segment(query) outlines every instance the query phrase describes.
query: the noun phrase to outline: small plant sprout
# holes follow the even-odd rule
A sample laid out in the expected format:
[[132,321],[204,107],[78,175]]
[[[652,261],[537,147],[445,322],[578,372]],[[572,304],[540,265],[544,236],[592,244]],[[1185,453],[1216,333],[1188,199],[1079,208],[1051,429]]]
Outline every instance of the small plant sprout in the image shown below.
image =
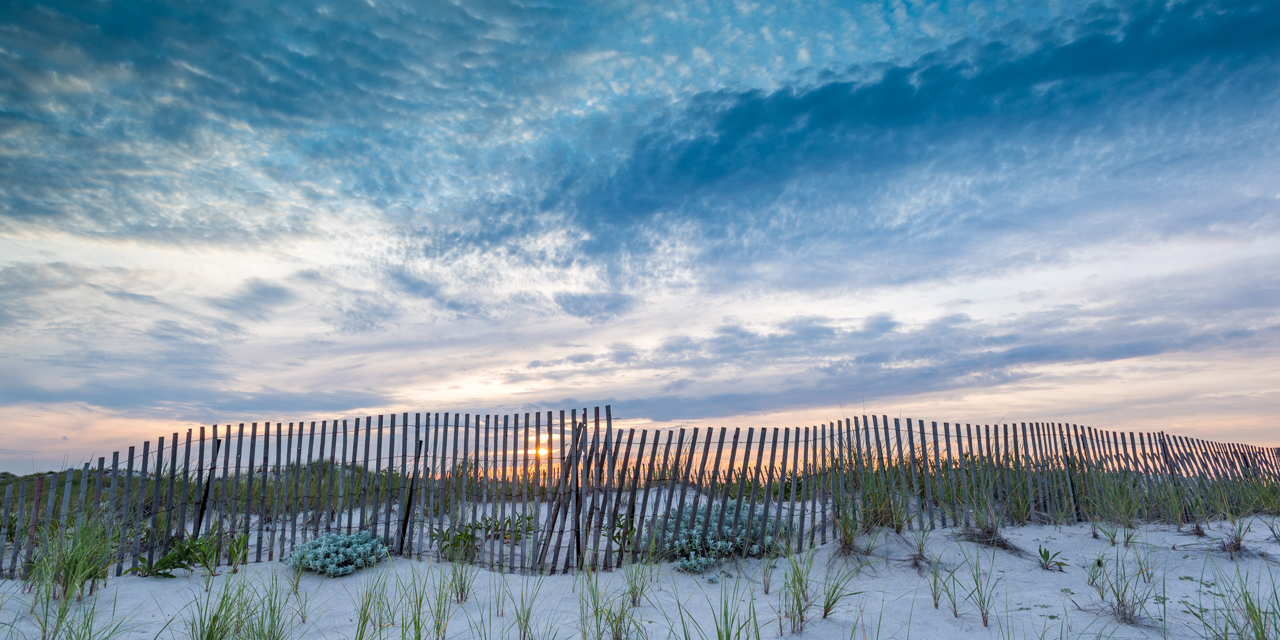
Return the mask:
[[1221,550],[1227,552],[1232,560],[1235,560],[1237,555],[1245,551],[1244,539],[1252,527],[1252,523],[1242,518],[1235,518],[1229,521],[1228,526],[1225,530],[1225,536],[1220,540],[1219,545]]
[[464,604],[474,592],[474,584],[478,574],[478,569],[466,562],[456,560],[449,563],[448,574],[446,579],[447,591],[452,594],[457,604]]
[[931,596],[935,609],[940,609],[940,601],[945,579],[942,574],[941,560],[939,556],[934,556],[930,562],[929,575],[929,586]]
[[243,628],[239,637],[245,640],[284,640],[292,637],[296,626],[288,612],[289,593],[276,574],[272,574],[266,583],[259,589],[248,593],[254,604],[245,606],[245,619]]
[[[428,612],[428,619],[430,635],[428,637],[434,640],[443,640],[448,630],[448,625],[455,611],[452,594],[447,583],[447,578],[438,572],[433,582],[433,589],[427,602]],[[522,640],[526,639],[522,635]]]
[[1203,637],[1218,639],[1269,640],[1280,637],[1280,599],[1275,588],[1275,577],[1269,570],[1266,576],[1251,580],[1248,573],[1243,573],[1237,568],[1234,577],[1222,574],[1215,569],[1215,584],[1221,585],[1218,590],[1210,592],[1215,599],[1207,604],[1203,601],[1203,591],[1198,606],[1185,601],[1186,611],[1201,623]]
[[959,570],[965,564],[962,564],[949,570],[941,582],[941,587],[947,599],[949,609],[956,618],[960,618],[960,605],[965,599],[962,595],[959,580],[956,575]]
[[401,640],[420,640],[428,637],[428,626],[427,605],[431,583],[421,574],[416,564],[411,566],[410,576],[407,581],[396,575],[396,588],[399,598],[394,610],[397,625],[400,630]]
[[[731,586],[727,584],[720,591],[720,604],[713,602],[707,595],[707,605],[711,610],[712,621],[715,626],[715,639],[720,640],[761,640],[760,627],[760,617],[756,612],[756,598],[751,592],[751,583],[743,581],[740,577],[735,577]],[[702,635],[702,627],[698,626],[699,637]],[[743,605],[746,601],[745,611]]]
[[353,640],[368,640],[381,639],[383,635],[383,627],[385,623],[393,622],[390,604],[387,600],[385,578],[381,576],[376,576],[367,580],[355,600],[355,621],[356,625]]
[[500,572],[494,571],[489,573],[489,581],[490,607],[493,615],[500,618],[505,616],[505,603],[507,599],[505,595],[509,592],[509,588],[506,575]]
[[1107,540],[1111,546],[1116,546],[1118,540],[1120,528],[1113,524],[1105,522],[1100,522],[1096,524],[1096,528],[1103,536]]
[[237,580],[224,583],[216,596],[208,590],[203,598],[198,598],[194,604],[194,609],[185,622],[187,637],[196,640],[232,640],[240,635],[245,622],[248,599],[245,585]]
[[290,566],[291,573],[290,576],[290,588],[292,593],[296,595],[299,593],[299,587],[301,580],[306,568],[302,563],[296,563]]
[[1271,534],[1272,541],[1280,543],[1280,520],[1274,517],[1268,519],[1262,520],[1267,527]]
[[980,557],[970,564],[970,570],[972,585],[967,596],[968,600],[972,602],[979,611],[984,627],[989,626],[989,618],[996,602],[996,593],[995,589],[1000,580],[994,577],[994,551],[992,561],[992,570],[982,571]]
[[781,594],[783,617],[789,621],[791,633],[796,634],[802,633],[807,623],[809,611],[813,605],[813,595],[812,572],[815,555],[812,550],[806,553],[789,556]]
[[1086,562],[1084,565],[1088,585],[1096,589],[1100,598],[1103,596],[1103,587],[1101,584],[1101,580],[1105,566],[1105,557],[1100,555],[1092,560]]
[[193,562],[200,567],[203,573],[204,585],[206,593],[210,591],[214,577],[218,575],[217,569],[219,562],[219,558],[215,543],[216,530],[206,537],[192,540],[189,545]]
[[929,562],[926,550],[929,533],[929,529],[923,529],[914,533],[911,540],[912,544],[913,552],[909,559],[912,567],[919,571],[927,567]]
[[1069,566],[1067,562],[1059,559],[1061,552],[1051,552],[1047,547],[1039,546],[1038,549],[1039,558],[1038,562],[1040,567],[1047,571],[1056,571],[1061,572],[1065,570],[1065,567]]
[[1129,528],[1124,530],[1123,543],[1126,548],[1131,547],[1137,538],[1139,531],[1135,528]]
[[518,640],[532,640],[535,633],[532,620],[535,609],[535,602],[542,587],[544,575],[540,574],[535,577],[526,577],[521,584],[518,594],[507,591],[515,614],[514,626],[516,630]]
[[840,601],[850,596],[857,595],[863,592],[852,591],[847,587],[858,573],[858,567],[849,568],[846,564],[839,568],[833,571],[829,565],[824,579],[823,593],[822,618],[827,619],[835,609]]
[[835,523],[836,536],[838,544],[838,553],[842,555],[849,555],[856,552],[857,539],[861,532],[859,511],[857,502],[850,499],[837,504]]
[[625,564],[623,571],[625,582],[625,593],[630,606],[635,607],[640,605],[644,598],[653,575],[654,565],[644,562]]
[[766,595],[770,594],[772,574],[777,564],[777,556],[771,554],[764,557],[762,561],[760,578],[763,593]]
[[1142,577],[1143,582],[1150,584],[1154,576],[1155,562],[1155,557],[1153,551],[1149,549],[1139,549],[1135,551],[1135,558],[1138,570],[1138,574]]
[[855,551],[858,555],[865,556],[872,556],[877,548],[882,530],[878,529],[872,529],[855,547]]
[[[1102,562],[1100,583],[1097,587],[1104,602],[1104,609],[1118,622],[1125,624],[1138,624],[1146,615],[1146,605],[1153,595],[1154,587],[1150,586],[1142,587],[1139,583],[1152,569],[1140,569],[1135,573],[1129,572],[1127,551],[1122,554],[1118,552],[1113,562],[1108,562],[1098,559]],[[1150,578],[1144,581],[1150,585]]]
[[229,543],[229,556],[230,572],[235,575],[242,564],[246,562],[247,558],[249,537],[248,534],[242,533],[232,537]]

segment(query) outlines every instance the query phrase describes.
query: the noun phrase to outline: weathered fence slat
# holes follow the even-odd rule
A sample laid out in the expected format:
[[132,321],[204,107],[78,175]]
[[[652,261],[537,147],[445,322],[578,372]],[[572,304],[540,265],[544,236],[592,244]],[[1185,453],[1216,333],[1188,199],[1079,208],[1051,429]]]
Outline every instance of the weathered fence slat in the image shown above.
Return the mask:
[[[130,568],[137,568],[141,551],[141,524],[144,514],[143,508],[146,496],[146,465],[150,448],[150,442],[144,440],[141,460],[139,466],[140,471],[138,497],[135,504],[126,498],[127,508],[131,509],[132,515],[130,519],[129,533],[133,542],[133,549],[130,558]],[[38,504],[39,485],[38,484],[37,499]]]
[[26,482],[21,482],[19,486],[14,532],[14,545],[11,551],[11,557],[9,577],[12,578],[17,577],[18,561],[22,550],[23,542],[23,537],[22,533],[25,522],[25,508]]
[[[9,527],[11,502],[13,494],[13,485],[11,484],[5,486],[5,494],[2,512],[0,512],[0,546],[0,577],[4,577],[6,574],[4,570],[5,566],[4,558],[8,545],[8,538],[14,533]],[[18,536],[13,534],[16,543]]]

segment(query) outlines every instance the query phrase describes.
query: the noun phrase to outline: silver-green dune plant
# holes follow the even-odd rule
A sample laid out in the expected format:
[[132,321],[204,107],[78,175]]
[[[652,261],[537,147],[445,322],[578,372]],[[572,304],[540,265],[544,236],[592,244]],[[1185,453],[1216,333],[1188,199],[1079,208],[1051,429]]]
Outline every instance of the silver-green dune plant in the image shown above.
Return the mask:
[[754,513],[740,513],[738,503],[732,501],[722,507],[718,502],[662,517],[657,527],[661,533],[651,553],[676,562],[675,569],[683,572],[700,574],[730,558],[762,557],[778,551],[787,532],[785,523],[778,520],[758,509],[754,509]]
[[304,570],[313,571],[329,577],[339,577],[348,575],[361,568],[370,567],[389,556],[388,552],[383,541],[370,531],[364,531],[353,534],[327,534],[302,544],[281,560],[296,571],[300,565]]

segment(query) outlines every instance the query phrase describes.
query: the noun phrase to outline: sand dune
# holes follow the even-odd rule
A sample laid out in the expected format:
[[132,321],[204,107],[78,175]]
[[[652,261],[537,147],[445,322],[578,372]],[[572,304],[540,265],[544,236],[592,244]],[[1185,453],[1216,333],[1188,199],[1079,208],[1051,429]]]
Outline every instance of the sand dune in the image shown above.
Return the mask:
[[[934,531],[924,540],[925,560],[915,558],[918,534],[884,532],[861,539],[870,553],[839,554],[835,543],[822,546],[813,553],[808,592],[812,602],[801,636],[823,638],[1205,638],[1241,616],[1241,588],[1247,588],[1270,611],[1270,624],[1277,623],[1275,576],[1280,547],[1263,520],[1250,520],[1243,551],[1232,556],[1221,547],[1229,535],[1227,523],[1214,523],[1201,535],[1167,526],[1146,525],[1135,531],[1117,531],[1115,546],[1085,523],[1073,526],[1032,525],[1006,528],[1003,534],[1021,551],[995,549],[959,539],[954,531]],[[307,573],[300,580],[298,597],[288,594],[290,573],[280,562],[256,564],[213,578],[209,596],[199,573],[175,579],[116,577],[76,609],[95,607],[98,630],[122,621],[118,638],[186,638],[198,602],[241,584],[255,590],[245,597],[252,611],[261,611],[273,576],[285,599],[292,638],[413,638],[403,615],[410,607],[403,601],[404,587],[414,580],[435,587],[451,565],[395,559],[342,578],[330,579]],[[716,620],[747,626],[738,637],[780,637],[793,635],[793,620],[785,603],[790,562],[784,557],[769,574],[762,559],[726,564],[701,576],[675,572],[669,562],[655,566],[640,605],[632,608],[621,598],[627,582],[622,570],[598,575],[603,612],[633,623],[628,636],[654,639],[717,637]],[[583,575],[521,576],[477,570],[473,594],[462,604],[453,604],[445,638],[519,638],[515,603],[533,596],[531,638],[595,637],[590,612],[584,618],[582,606],[591,593]],[[18,581],[0,581],[0,617],[10,638],[38,638],[42,635]],[[360,630],[360,599],[378,582],[385,587],[385,602],[394,619],[375,620]],[[844,576],[846,594],[823,616],[826,587]],[[1126,593],[1136,619],[1128,624],[1116,620],[1117,593]],[[1040,567],[1038,550],[1043,547],[1068,564],[1057,572]],[[988,601],[988,624],[984,627],[979,602]],[[975,567],[985,588],[974,593]],[[1259,637],[1275,638],[1280,631],[1273,626]]]

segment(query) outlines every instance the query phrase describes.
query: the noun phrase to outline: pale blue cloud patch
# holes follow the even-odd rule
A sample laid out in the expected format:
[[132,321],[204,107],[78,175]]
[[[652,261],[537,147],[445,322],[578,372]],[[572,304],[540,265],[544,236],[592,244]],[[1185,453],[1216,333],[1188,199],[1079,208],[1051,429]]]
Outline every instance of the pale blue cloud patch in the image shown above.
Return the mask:
[[558,292],[553,297],[557,305],[567,314],[594,322],[603,322],[625,314],[637,303],[633,297],[618,293],[601,293],[589,294]]
[[263,321],[268,319],[276,309],[293,301],[296,297],[288,288],[257,278],[253,278],[243,284],[235,293],[226,297],[210,299],[209,305],[228,311],[231,316],[252,321]]

